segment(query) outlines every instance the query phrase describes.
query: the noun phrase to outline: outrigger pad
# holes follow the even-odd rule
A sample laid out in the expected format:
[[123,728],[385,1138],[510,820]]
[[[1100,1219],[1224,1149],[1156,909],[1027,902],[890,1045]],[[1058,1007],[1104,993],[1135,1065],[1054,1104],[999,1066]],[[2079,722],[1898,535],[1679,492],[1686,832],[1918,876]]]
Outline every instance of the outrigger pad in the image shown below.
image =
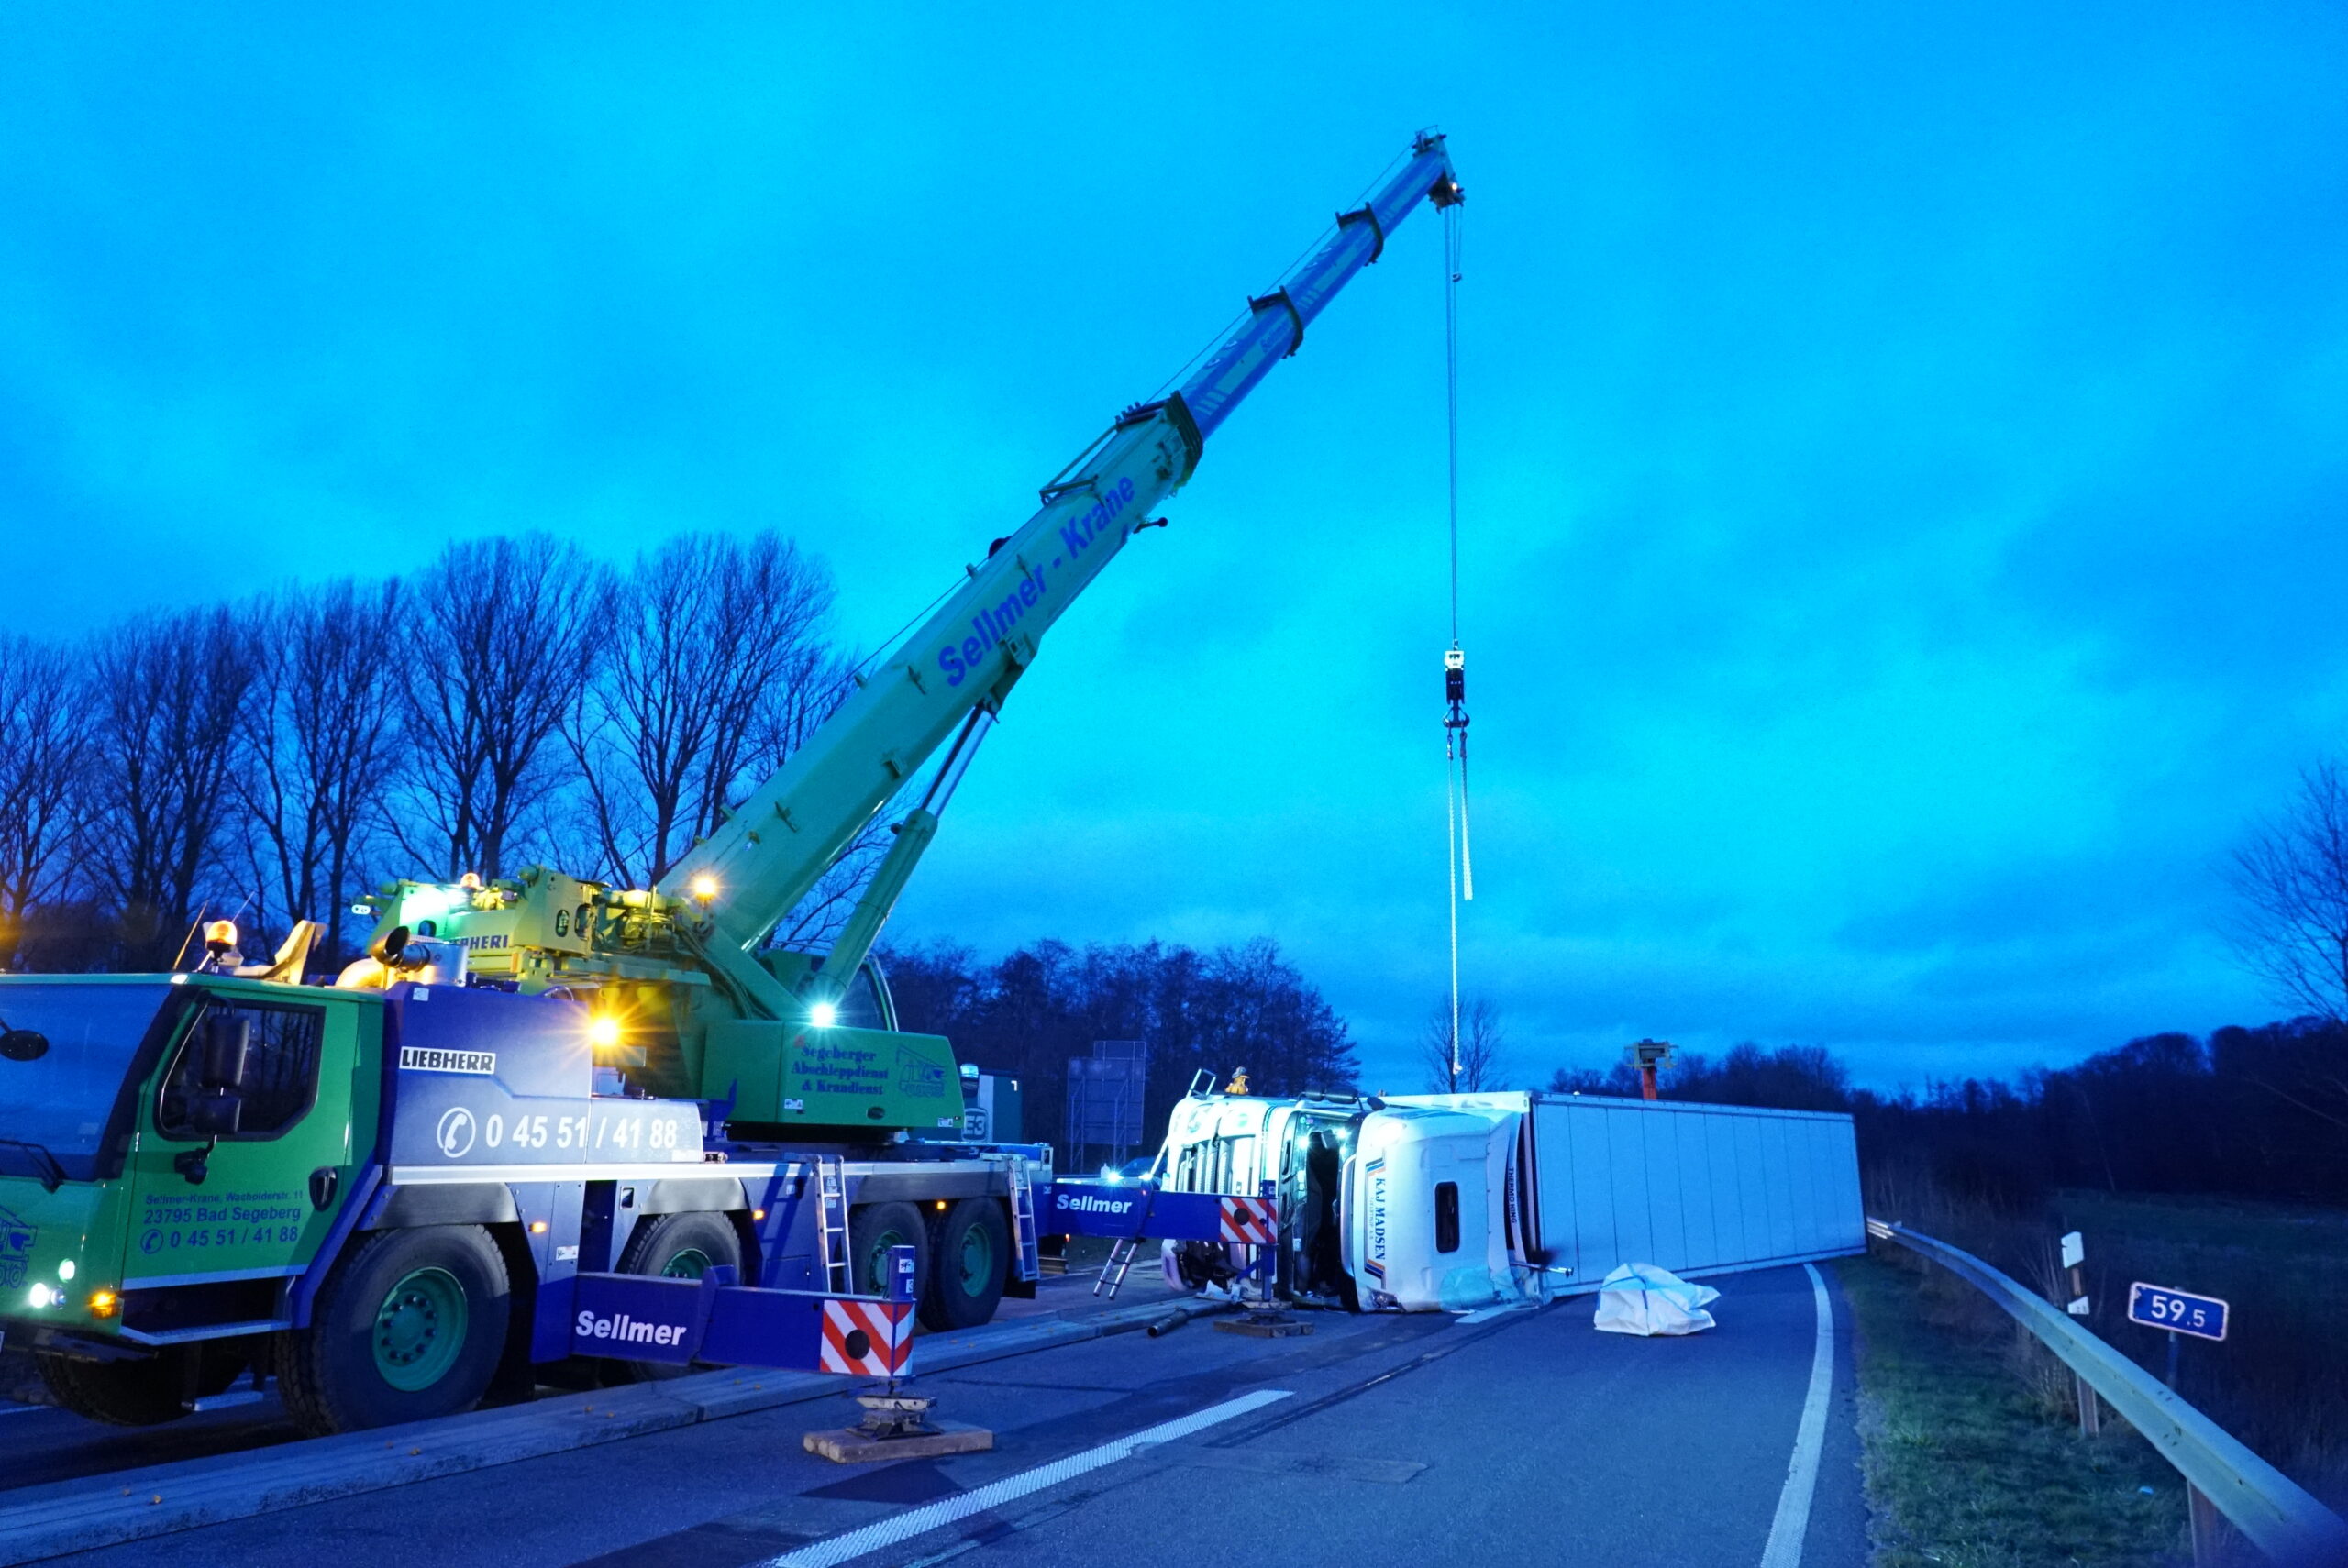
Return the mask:
[[802,1440],[804,1450],[841,1463],[887,1462],[991,1451],[995,1443],[991,1430],[939,1420],[929,1432],[900,1437],[874,1437],[859,1427],[806,1432]]
[[991,1430],[932,1419],[936,1401],[933,1397],[895,1393],[858,1397],[867,1414],[858,1427],[804,1433],[802,1445],[807,1451],[844,1463],[934,1457],[992,1450],[993,1437]]

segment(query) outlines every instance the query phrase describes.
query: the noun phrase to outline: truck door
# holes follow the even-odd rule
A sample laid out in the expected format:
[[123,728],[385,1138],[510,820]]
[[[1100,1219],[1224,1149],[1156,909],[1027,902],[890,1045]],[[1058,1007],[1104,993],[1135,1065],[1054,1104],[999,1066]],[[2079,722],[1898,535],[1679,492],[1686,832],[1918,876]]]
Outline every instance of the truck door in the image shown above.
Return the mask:
[[[354,1121],[366,1121],[360,1133],[371,1143],[372,1094],[354,1104],[359,1053],[359,1009],[349,1003],[208,992],[172,1045],[143,1099],[131,1165],[133,1207],[126,1270],[125,1326],[138,1329],[142,1316],[161,1310],[157,1329],[255,1320],[274,1315],[278,1282],[299,1273],[316,1249],[355,1176]],[[246,1088],[234,1131],[213,1135],[195,1130],[195,1101],[205,1093],[205,1043],[225,1037],[242,1043]],[[201,1285],[204,1295],[180,1290],[141,1299],[147,1290]]]

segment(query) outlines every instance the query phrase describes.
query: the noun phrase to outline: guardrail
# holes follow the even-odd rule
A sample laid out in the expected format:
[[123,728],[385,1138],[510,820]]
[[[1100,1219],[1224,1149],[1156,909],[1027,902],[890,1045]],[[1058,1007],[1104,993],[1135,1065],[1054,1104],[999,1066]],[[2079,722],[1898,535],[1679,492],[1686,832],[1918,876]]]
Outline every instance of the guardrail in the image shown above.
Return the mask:
[[2061,1359],[2135,1430],[2254,1546],[2277,1562],[2320,1568],[2348,1566],[2348,1523],[2131,1360],[2050,1303],[1991,1265],[1945,1242],[1870,1217],[1866,1222],[1869,1236],[1906,1247],[1951,1271],[1979,1289]]

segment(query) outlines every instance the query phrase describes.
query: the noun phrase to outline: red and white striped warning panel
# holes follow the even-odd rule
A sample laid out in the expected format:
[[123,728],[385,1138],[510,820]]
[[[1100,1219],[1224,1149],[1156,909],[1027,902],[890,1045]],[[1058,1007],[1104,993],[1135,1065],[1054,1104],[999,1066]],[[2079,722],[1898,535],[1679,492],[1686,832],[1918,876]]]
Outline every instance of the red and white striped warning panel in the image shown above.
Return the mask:
[[855,1375],[892,1376],[904,1375],[912,1335],[914,1313],[912,1304],[829,1299],[823,1303],[823,1331],[818,1371]]
[[1274,1240],[1274,1205],[1273,1200],[1224,1196],[1221,1200],[1221,1238],[1224,1242],[1253,1245],[1269,1245]]

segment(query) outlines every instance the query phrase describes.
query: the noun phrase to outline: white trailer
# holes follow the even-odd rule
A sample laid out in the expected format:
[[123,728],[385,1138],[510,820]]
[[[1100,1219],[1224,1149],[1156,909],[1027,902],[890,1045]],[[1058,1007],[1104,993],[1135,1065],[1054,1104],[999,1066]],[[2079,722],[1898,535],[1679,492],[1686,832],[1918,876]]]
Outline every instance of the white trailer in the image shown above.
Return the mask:
[[[1853,1121],[1844,1114],[1566,1095],[1505,1093],[1279,1101],[1200,1095],[1177,1106],[1169,1129],[1166,1187],[1175,1190],[1247,1192],[1270,1180],[1279,1197],[1280,1290],[1293,1300],[1368,1309],[1454,1310],[1590,1291],[1619,1264],[1653,1263],[1684,1275],[1720,1274],[1857,1253],[1866,1246]],[[1168,1246],[1169,1268],[1182,1272],[1180,1250]]]

